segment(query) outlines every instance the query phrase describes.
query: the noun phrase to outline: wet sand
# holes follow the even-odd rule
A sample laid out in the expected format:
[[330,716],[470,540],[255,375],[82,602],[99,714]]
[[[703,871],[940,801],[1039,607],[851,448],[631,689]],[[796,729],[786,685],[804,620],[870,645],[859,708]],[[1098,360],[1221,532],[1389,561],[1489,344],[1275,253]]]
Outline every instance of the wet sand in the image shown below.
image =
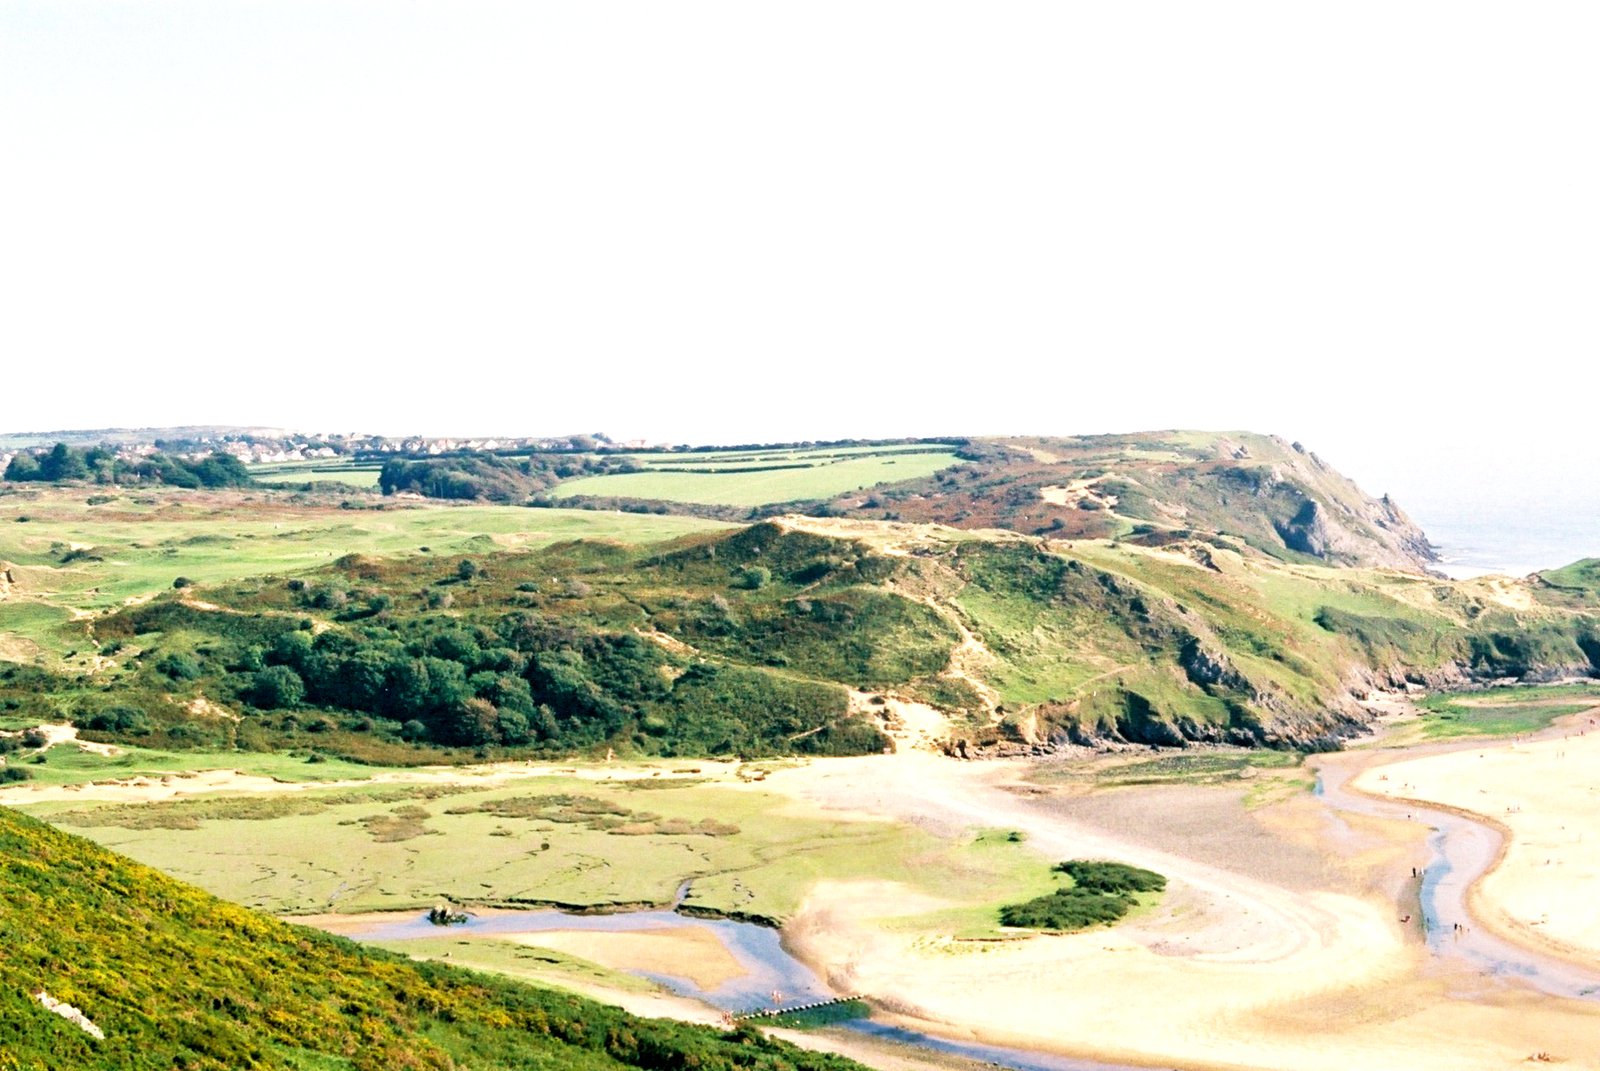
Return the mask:
[[715,990],[746,973],[744,967],[712,932],[703,928],[685,926],[680,928],[627,932],[605,932],[560,930],[510,935],[503,939],[522,945],[547,948],[583,958],[612,969],[656,976],[670,975],[685,978],[700,989]]
[[[839,760],[773,776],[765,786],[848,813],[890,815],[947,830],[976,826],[1020,829],[1046,862],[1070,857],[1111,857],[1165,872],[1171,882],[1161,910],[1113,929],[996,943],[942,940],[880,924],[885,890],[843,882],[820,882],[787,932],[793,949],[842,989],[865,992],[919,1028],[954,1037],[1079,1054],[1109,1061],[1174,1067],[1487,1069],[1520,1066],[1534,1053],[1587,1057],[1600,1035],[1600,1005],[1549,997],[1514,983],[1486,985],[1467,968],[1441,967],[1408,912],[1410,867],[1426,860],[1426,829],[1403,820],[1331,814],[1327,805],[1305,796],[1250,812],[1215,788],[1129,789],[1082,797],[1042,795],[1018,782],[1026,767],[1001,763],[968,764],[906,756],[889,760]],[[1323,857],[1331,844],[1339,854],[1334,864]]]
[[1600,730],[1591,725],[1593,715],[1581,715],[1533,741],[1471,745],[1445,753],[1406,759],[1364,772],[1353,783],[1357,789],[1383,799],[1450,808],[1502,832],[1493,868],[1469,894],[1469,907],[1479,923],[1502,938],[1595,970],[1600,962],[1600,829],[1595,828],[1595,816],[1600,813]]

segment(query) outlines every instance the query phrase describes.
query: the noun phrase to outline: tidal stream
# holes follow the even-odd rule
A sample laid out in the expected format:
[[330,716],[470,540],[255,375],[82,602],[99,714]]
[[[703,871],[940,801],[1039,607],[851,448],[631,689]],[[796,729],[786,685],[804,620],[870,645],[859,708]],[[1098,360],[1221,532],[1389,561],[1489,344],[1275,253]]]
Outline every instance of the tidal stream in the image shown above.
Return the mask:
[[1592,1000],[1600,999],[1600,969],[1588,969],[1504,939],[1479,926],[1468,908],[1468,892],[1498,860],[1504,837],[1498,829],[1460,814],[1407,801],[1382,800],[1348,788],[1348,782],[1359,767],[1338,761],[1324,763],[1317,771],[1316,792],[1336,815],[1343,812],[1423,824],[1432,828],[1427,842],[1432,857],[1422,871],[1420,891],[1420,917],[1427,946],[1441,961],[1458,960],[1485,978],[1520,980],[1549,995]]
[[[393,942],[458,934],[477,937],[506,934],[560,931],[643,933],[694,928],[710,932],[743,968],[744,974],[709,989],[684,976],[638,970],[628,972],[651,980],[672,992],[737,1015],[777,1007],[797,1007],[840,998],[810,967],[784,949],[779,930],[749,922],[688,916],[668,908],[635,911],[591,914],[570,913],[552,909],[498,910],[486,915],[469,915],[467,922],[446,926],[432,924],[425,914],[385,922],[360,932],[360,941]],[[1140,1068],[943,1038],[911,1029],[863,1019],[837,1024],[842,1028],[881,1040],[1022,1071],[1149,1071]],[[781,993],[781,1001],[775,1005],[771,996]]]
[[[1498,859],[1503,836],[1493,827],[1459,814],[1417,804],[1376,799],[1347,787],[1359,765],[1334,759],[1318,767],[1316,793],[1336,816],[1349,813],[1425,824],[1433,829],[1428,842],[1432,857],[1421,875],[1420,915],[1427,946],[1441,964],[1458,962],[1489,983],[1516,980],[1555,996],[1600,1000],[1600,970],[1587,969],[1515,944],[1480,928],[1467,909],[1467,893]],[[430,924],[424,915],[378,925],[360,934],[363,940],[389,942],[459,933],[472,936],[550,931],[641,932],[693,928],[710,932],[744,970],[742,974],[709,989],[684,976],[633,970],[673,992],[737,1015],[774,1007],[774,994],[781,994],[777,1007],[798,1007],[843,996],[784,948],[779,931],[753,923],[686,916],[676,910],[684,895],[670,908],[599,914],[574,914],[556,910],[496,911],[447,928]],[[899,1026],[858,1019],[841,1027],[885,1041],[1019,1071],[1139,1071],[1132,1067],[949,1039]]]

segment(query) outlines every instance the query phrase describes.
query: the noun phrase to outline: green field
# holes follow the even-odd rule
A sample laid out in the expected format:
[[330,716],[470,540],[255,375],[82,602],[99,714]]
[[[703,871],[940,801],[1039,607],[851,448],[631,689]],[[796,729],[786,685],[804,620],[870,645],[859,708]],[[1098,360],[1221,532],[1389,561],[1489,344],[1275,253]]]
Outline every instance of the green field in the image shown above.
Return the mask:
[[1558,718],[1600,707],[1600,684],[1583,683],[1569,685],[1500,688],[1483,691],[1444,693],[1425,698],[1418,705],[1424,711],[1422,725],[1423,735],[1430,740],[1476,736],[1494,737],[1525,735],[1543,730]]
[[644,466],[675,469],[714,470],[743,466],[799,465],[813,466],[851,459],[947,452],[955,449],[954,445],[939,443],[900,443],[857,446],[693,451],[646,452],[617,455]]
[[365,490],[372,490],[378,487],[381,465],[374,463],[354,463],[346,461],[327,460],[323,461],[288,462],[249,466],[249,474],[258,483],[272,485],[299,485],[311,482],[328,482],[341,483]]
[[[843,454],[833,451],[733,453],[721,458],[710,454],[641,457],[636,459],[655,471],[589,477],[562,483],[552,493],[553,497],[599,496],[751,507],[783,502],[824,499],[881,483],[923,478],[958,463],[954,447],[931,447],[916,453],[893,453],[899,447]],[[658,471],[663,468],[690,469],[695,471]],[[708,471],[714,469],[734,469],[743,471]]]
[[353,510],[286,503],[275,496],[197,495],[179,492],[139,491],[90,507],[80,491],[0,496],[0,561],[9,563],[17,584],[0,607],[0,657],[24,658],[32,648],[57,658],[76,648],[81,661],[89,658],[83,635],[66,635],[60,626],[77,614],[102,611],[170,589],[179,576],[204,585],[271,573],[291,575],[311,571],[351,552],[391,558],[422,554],[453,555],[542,546],[575,538],[647,543],[727,526],[698,518],[568,510],[533,510],[515,507],[432,505],[386,510]]

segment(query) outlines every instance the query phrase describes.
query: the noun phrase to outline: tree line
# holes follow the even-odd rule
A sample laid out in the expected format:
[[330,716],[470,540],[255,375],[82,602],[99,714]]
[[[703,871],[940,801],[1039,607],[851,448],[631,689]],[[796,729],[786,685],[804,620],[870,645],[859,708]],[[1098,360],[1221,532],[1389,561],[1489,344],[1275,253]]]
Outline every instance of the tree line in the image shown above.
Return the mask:
[[104,484],[157,483],[191,489],[251,486],[253,482],[244,464],[231,455],[218,452],[199,459],[180,458],[159,453],[136,459],[123,458],[104,446],[79,450],[59,441],[49,451],[39,454],[20,452],[13,457],[4,473],[4,480],[16,482],[59,483],[73,481],[86,481]]

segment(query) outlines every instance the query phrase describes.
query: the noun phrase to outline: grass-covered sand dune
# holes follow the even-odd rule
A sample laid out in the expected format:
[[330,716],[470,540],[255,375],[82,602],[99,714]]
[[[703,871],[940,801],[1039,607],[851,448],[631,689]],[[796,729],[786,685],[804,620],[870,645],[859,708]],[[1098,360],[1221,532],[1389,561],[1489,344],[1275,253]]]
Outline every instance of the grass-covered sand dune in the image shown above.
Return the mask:
[[1325,748],[1359,729],[1367,717],[1351,697],[1373,687],[1591,674],[1600,655],[1600,624],[1580,566],[1530,579],[1455,581],[1408,572],[1285,561],[1227,534],[1164,540],[1062,540],[877,521],[789,518],[738,529],[690,518],[474,507],[369,512],[207,509],[176,497],[147,517],[97,522],[87,506],[42,503],[26,523],[1,525],[13,566],[0,641],[31,665],[0,670],[0,716],[76,724],[95,740],[158,747],[292,748],[385,763],[425,762],[455,748],[457,759],[576,753],[657,756],[844,754],[882,750],[897,701],[924,703],[953,718],[953,749],[1119,740],[1175,745],[1190,741]]

